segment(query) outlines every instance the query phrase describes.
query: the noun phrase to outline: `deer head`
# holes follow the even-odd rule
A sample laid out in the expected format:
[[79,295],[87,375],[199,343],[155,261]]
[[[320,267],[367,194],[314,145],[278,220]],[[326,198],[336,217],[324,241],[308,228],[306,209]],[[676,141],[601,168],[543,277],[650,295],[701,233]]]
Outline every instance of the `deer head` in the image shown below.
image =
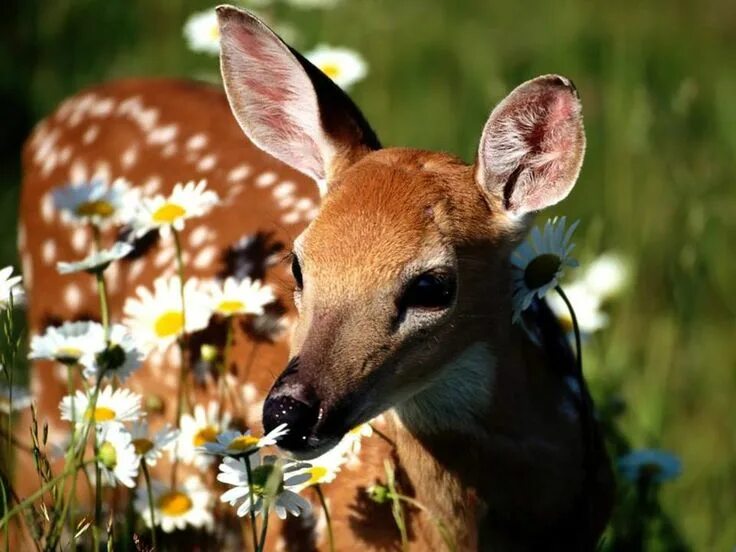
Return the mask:
[[230,6],[217,8],[222,38],[221,70],[232,111],[247,136],[263,150],[316,180],[324,197],[319,215],[294,242],[292,262],[298,318],[291,341],[291,360],[273,385],[264,405],[263,420],[266,430],[286,421],[291,431],[279,445],[303,456],[316,455],[333,445],[351,428],[393,407],[411,430],[428,434],[455,426],[469,430],[473,419],[489,409],[497,370],[506,369],[497,359],[511,325],[509,254],[527,231],[531,213],[560,201],[569,193],[579,173],[585,146],[580,105],[575,88],[568,79],[554,75],[538,77],[519,86],[494,109],[481,133],[476,164],[468,165],[451,155],[403,148],[381,148],[375,134],[351,100],[321,72],[283,42],[256,17]]

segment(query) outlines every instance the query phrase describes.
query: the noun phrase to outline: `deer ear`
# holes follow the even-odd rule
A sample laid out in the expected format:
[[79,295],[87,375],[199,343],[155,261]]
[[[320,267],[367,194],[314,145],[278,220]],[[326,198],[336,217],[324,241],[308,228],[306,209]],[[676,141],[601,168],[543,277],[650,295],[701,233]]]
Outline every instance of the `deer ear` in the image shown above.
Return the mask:
[[218,6],[217,13],[221,36],[221,68],[226,94],[236,119],[247,136],[259,148],[317,181],[323,194],[326,189],[326,183],[342,168],[352,163],[369,151],[380,147],[377,137],[351,99],[322,72],[289,47],[261,21],[249,13],[231,6]]
[[585,141],[579,97],[571,81],[561,76],[547,75],[529,81],[516,88],[493,110],[482,133],[476,166],[476,180],[486,193],[502,202],[504,209],[512,215],[520,216],[553,205],[566,197],[574,185],[581,167],[585,148]]

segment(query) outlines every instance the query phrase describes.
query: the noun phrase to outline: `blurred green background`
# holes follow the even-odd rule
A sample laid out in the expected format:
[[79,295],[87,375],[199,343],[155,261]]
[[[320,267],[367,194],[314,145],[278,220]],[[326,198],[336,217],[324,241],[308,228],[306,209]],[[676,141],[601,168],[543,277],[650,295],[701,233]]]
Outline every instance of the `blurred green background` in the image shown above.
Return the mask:
[[[613,248],[633,261],[634,280],[627,293],[610,306],[611,325],[586,343],[586,368],[597,402],[625,406],[616,423],[633,446],[661,447],[679,454],[683,462],[683,476],[662,488],[662,505],[683,540],[695,550],[732,550],[736,542],[736,296],[731,289],[736,279],[736,6],[732,0],[634,2],[439,0],[344,0],[331,9],[302,10],[279,3],[267,9],[270,16],[297,29],[296,48],[309,49],[322,42],[358,50],[369,62],[369,76],[351,91],[385,144],[447,150],[472,161],[480,132],[491,108],[514,86],[540,73],[559,72],[574,79],[583,100],[589,146],[583,171],[574,193],[555,212],[583,220],[577,235],[581,261]],[[6,0],[0,7],[0,266],[16,262],[15,233],[20,176],[19,155],[22,142],[36,122],[68,95],[99,81],[133,75],[167,75],[217,79],[217,58],[188,51],[181,29],[189,14],[214,5],[200,1]],[[649,549],[667,549],[667,542],[651,542]]]

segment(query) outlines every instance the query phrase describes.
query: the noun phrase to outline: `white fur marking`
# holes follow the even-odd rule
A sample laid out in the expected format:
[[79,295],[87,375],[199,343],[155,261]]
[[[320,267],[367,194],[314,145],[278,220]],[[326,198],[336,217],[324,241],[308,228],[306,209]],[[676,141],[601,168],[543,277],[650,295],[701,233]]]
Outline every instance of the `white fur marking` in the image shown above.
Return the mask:
[[277,173],[270,171],[268,171],[263,173],[256,178],[255,183],[257,187],[264,188],[270,186],[276,182],[277,178]]

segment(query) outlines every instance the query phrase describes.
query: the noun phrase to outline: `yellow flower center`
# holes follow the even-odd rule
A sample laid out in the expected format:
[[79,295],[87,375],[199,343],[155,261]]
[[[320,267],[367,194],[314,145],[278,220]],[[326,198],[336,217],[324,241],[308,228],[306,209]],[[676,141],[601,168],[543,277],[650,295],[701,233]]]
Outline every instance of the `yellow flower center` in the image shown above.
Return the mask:
[[178,204],[166,202],[153,212],[152,216],[152,220],[157,223],[164,224],[171,224],[186,214],[186,210]]
[[99,406],[94,409],[94,414],[91,409],[92,408],[88,408],[84,416],[87,421],[91,420],[93,417],[95,422],[105,422],[109,421],[114,420],[116,416],[116,412],[110,408],[102,406]]
[[222,314],[226,315],[230,315],[235,313],[245,311],[245,303],[241,301],[235,300],[223,300],[218,306],[216,310]]
[[76,207],[75,211],[78,216],[90,216],[109,217],[114,213],[115,209],[111,203],[103,200],[97,200],[93,201],[86,201],[81,203]]
[[169,337],[173,335],[177,335],[182,331],[184,321],[182,311],[168,311],[161,314],[154,322],[154,331],[158,337],[162,338]]
[[331,79],[333,80],[339,76],[341,72],[340,68],[337,64],[333,63],[325,63],[319,67],[321,71]]
[[152,449],[154,445],[152,441],[148,439],[144,438],[138,438],[132,440],[133,446],[134,444],[135,452],[139,455],[144,455]]
[[82,355],[82,351],[79,349],[74,347],[70,347],[61,347],[57,350],[55,355],[58,360],[63,363],[76,362]]
[[203,428],[196,433],[193,439],[193,444],[196,446],[202,446],[206,443],[211,443],[216,442],[216,438],[218,433],[218,427],[210,425]]
[[250,435],[242,435],[234,439],[229,443],[227,448],[231,450],[244,451],[256,446],[259,440],[258,438]]
[[529,262],[524,272],[524,282],[530,290],[535,290],[549,283],[556,277],[561,266],[561,260],[559,256],[554,254],[545,253],[537,256]]
[[163,514],[174,517],[183,515],[191,509],[193,505],[192,501],[185,493],[178,491],[169,491],[161,496],[158,500],[158,507]]
[[314,466],[308,470],[311,476],[307,483],[309,485],[313,485],[321,482],[328,475],[328,471],[325,467],[321,466]]

